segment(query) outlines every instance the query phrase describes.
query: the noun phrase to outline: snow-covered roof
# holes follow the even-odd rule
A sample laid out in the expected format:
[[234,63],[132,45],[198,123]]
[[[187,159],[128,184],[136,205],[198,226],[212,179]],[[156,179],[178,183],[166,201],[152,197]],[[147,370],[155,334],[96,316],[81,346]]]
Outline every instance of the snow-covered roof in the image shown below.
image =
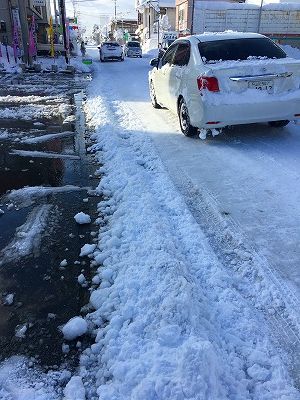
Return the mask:
[[194,36],[203,42],[211,41],[228,39],[247,38],[256,38],[263,37],[263,35],[257,33],[245,32],[226,31],[224,32],[205,32],[202,34],[196,35]]
[[[199,9],[211,9],[216,10],[237,9],[259,9],[260,5],[256,3],[233,3],[226,1],[202,1],[199,0],[195,2],[195,7]],[[264,10],[293,11],[300,11],[300,3],[296,4],[286,2],[288,3],[272,3],[264,4],[263,7]]]
[[[176,3],[175,5],[175,0],[157,0],[159,1],[152,0],[151,3],[154,6],[164,7],[168,8],[169,7],[174,7],[175,9]],[[136,9],[140,10],[148,6],[150,2],[149,0],[136,0]]]

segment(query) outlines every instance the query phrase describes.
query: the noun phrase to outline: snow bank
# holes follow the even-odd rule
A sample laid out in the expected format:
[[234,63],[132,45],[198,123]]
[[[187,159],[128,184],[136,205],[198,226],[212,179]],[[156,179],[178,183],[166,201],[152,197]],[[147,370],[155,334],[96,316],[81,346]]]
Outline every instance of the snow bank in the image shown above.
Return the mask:
[[100,74],[89,88],[90,95],[87,104],[87,112],[91,125],[96,127],[94,150],[101,164],[101,181],[97,190],[104,200],[98,206],[100,227],[98,250],[94,253],[96,262],[101,265],[97,271],[100,278],[100,287],[92,292],[90,302],[96,310],[87,317],[97,327],[95,344],[81,356],[81,371],[85,378],[96,376],[97,393],[101,400],[155,400],[214,399],[230,400],[247,399],[258,400],[277,399],[294,400],[299,398],[299,392],[293,387],[286,368],[271,340],[271,336],[264,318],[239,291],[239,284],[212,251],[204,234],[170,180],[152,143],[141,130],[141,121],[136,119],[126,105],[116,101],[111,102],[104,99],[118,98],[108,83],[101,81]]
[[300,59],[300,49],[298,48],[293,47],[289,45],[281,45],[282,49],[285,51],[288,56],[289,57],[297,59]]
[[[2,52],[2,56],[0,59],[0,65],[3,64],[3,71],[10,73],[18,73],[23,72],[19,65],[20,61],[18,60],[16,64],[15,61],[12,48],[8,46],[9,62],[6,53],[6,47],[0,44]],[[44,57],[38,56],[36,61],[34,63],[40,65],[43,72],[44,71],[51,70],[51,65],[56,65],[59,71],[65,70],[67,65],[63,56],[53,59],[49,57]],[[71,57],[69,65],[73,66],[77,72],[82,73],[90,73],[93,69],[93,65],[87,65],[82,63],[82,59],[81,55],[76,57]],[[85,58],[89,58],[88,53]]]

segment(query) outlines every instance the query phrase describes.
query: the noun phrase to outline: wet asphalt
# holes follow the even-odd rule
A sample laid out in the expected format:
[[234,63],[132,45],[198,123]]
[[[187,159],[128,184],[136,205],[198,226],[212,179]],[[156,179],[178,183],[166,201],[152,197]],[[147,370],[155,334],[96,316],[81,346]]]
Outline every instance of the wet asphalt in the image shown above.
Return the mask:
[[[15,77],[11,75],[1,76],[0,98],[0,209],[4,211],[0,218],[0,361],[14,355],[25,355],[46,369],[72,368],[77,365],[79,353],[91,342],[88,335],[68,344],[69,348],[64,346],[65,342],[60,331],[60,326],[67,322],[71,317],[84,314],[88,309],[89,289],[78,284],[77,278],[82,272],[90,283],[94,268],[90,264],[90,259],[79,257],[81,247],[85,244],[97,241],[97,227],[93,222],[88,225],[78,225],[73,218],[77,212],[82,211],[89,214],[94,222],[97,217],[96,206],[99,201],[93,190],[97,186],[99,179],[94,173],[97,167],[92,157],[87,151],[89,133],[86,129],[85,118],[82,107],[85,97],[85,88],[91,78],[89,75],[50,74],[23,74]],[[78,190],[51,193],[44,196],[22,199],[17,196],[11,201],[7,196],[11,191],[28,187],[45,187],[62,188],[68,185],[77,186]],[[20,235],[27,222],[38,225],[37,233],[32,236],[35,244],[28,255],[18,251],[7,256],[12,245],[18,246]],[[40,209],[48,210],[43,221],[35,220],[31,217]],[[34,139],[51,134],[59,134],[50,140],[33,143]],[[18,329],[26,325],[25,337],[18,337]],[[55,107],[66,106],[67,113],[60,114]],[[14,295],[12,304],[7,304],[7,297],[10,293]],[[10,115],[22,116],[6,118],[3,110],[11,111]],[[60,264],[63,259],[67,259],[67,266],[61,268]],[[45,108],[36,116],[37,105]],[[43,157],[32,156],[37,151],[42,152]],[[19,150],[26,151],[21,156],[15,153]],[[64,138],[60,133],[67,133]]]

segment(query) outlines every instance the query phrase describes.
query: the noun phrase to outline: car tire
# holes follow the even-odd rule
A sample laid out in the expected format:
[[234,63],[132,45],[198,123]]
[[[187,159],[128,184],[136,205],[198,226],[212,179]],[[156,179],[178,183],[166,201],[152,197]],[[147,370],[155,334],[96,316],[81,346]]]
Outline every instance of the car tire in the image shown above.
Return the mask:
[[151,102],[153,107],[157,109],[160,109],[161,107],[158,103],[156,97],[153,81],[150,81],[150,85],[149,86]]
[[287,120],[280,120],[278,121],[269,121],[268,124],[272,127],[284,127],[291,121]]
[[187,106],[184,99],[182,97],[181,99],[178,108],[178,114],[180,126],[182,132],[185,136],[189,137],[194,136],[197,132],[197,128],[196,128],[190,124],[190,118],[188,112]]

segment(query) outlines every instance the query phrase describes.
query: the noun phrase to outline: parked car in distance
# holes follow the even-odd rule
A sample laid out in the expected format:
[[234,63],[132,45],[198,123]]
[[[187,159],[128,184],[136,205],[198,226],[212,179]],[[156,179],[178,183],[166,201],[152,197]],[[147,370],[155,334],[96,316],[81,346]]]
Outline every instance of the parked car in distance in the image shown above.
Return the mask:
[[142,51],[140,43],[137,41],[130,41],[126,43],[124,51],[126,56],[129,57],[142,57]]
[[290,120],[300,119],[300,60],[288,58],[283,50],[266,36],[254,33],[227,32],[223,33],[203,34],[181,38],[176,40],[161,57],[151,60],[150,64],[154,67],[149,74],[149,85],[152,104],[156,109],[163,106],[178,114],[181,130],[187,136],[192,136],[199,128],[215,129],[233,125],[263,122],[268,122],[271,126],[278,127],[287,125]]
[[103,62],[107,60],[115,60],[124,61],[124,52],[123,48],[119,43],[115,42],[103,42],[99,47],[98,45],[100,56],[100,61]]

